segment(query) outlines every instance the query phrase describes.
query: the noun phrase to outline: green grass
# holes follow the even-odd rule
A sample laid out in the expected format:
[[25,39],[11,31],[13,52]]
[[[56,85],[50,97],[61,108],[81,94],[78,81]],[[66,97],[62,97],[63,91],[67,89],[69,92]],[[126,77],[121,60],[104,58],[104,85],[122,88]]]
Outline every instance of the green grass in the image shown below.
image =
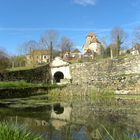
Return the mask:
[[37,65],[32,65],[21,67],[17,67],[6,69],[9,71],[15,71],[28,70],[34,69],[40,67],[47,65],[49,63],[45,63],[40,65],[35,64]]
[[5,88],[14,87],[32,87],[39,86],[39,84],[35,84],[29,83],[26,82],[21,80],[22,81],[14,81],[4,82],[0,82],[0,88],[4,88],[7,87]]
[[0,140],[42,140],[44,139],[39,136],[34,136],[31,134],[32,133],[22,128],[19,128],[15,127],[12,125],[5,123],[0,123]]
[[8,69],[10,71],[15,71],[24,70],[28,70],[36,68],[36,67],[31,66],[28,66],[24,67],[16,67]]
[[106,100],[108,101],[113,99],[114,101],[115,99],[115,94],[113,90],[109,89],[101,89],[93,88],[92,90],[91,88],[90,94],[91,98],[96,101],[97,100],[103,101]]
[[52,89],[55,88],[60,88],[58,87],[62,88],[66,86],[62,85],[54,85],[56,84],[52,85],[44,84],[40,84],[28,83],[23,80],[19,81],[14,81],[0,82],[0,88],[15,88],[13,87],[17,88],[21,88],[36,87],[47,87]]
[[105,126],[101,125],[102,129],[101,130],[97,129],[98,138],[100,138],[102,140],[107,140],[105,139],[110,140],[139,140],[140,139],[139,134],[140,134],[139,131],[135,132],[136,131],[129,133],[131,132],[129,132],[126,130],[121,131],[121,130],[118,131],[117,129],[113,128],[109,131]]
[[30,66],[18,67],[11,68],[7,69],[10,71],[14,71],[27,70],[33,69],[38,67],[45,66],[43,65],[33,65],[35,66],[31,65]]

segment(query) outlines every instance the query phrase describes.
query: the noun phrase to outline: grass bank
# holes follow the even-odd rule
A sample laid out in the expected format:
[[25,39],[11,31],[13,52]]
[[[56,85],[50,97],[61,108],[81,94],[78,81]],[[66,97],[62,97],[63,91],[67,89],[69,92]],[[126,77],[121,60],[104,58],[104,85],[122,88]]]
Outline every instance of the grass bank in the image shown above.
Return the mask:
[[38,84],[36,84],[28,83],[24,81],[10,81],[8,82],[0,82],[0,88],[7,88],[16,87],[16,88],[20,87],[18,88],[23,87],[21,88],[26,87],[31,87],[42,86]]
[[25,88],[40,87],[45,87],[52,88],[65,87],[63,86],[57,85],[53,84],[55,85],[45,84],[43,84],[39,83],[41,84],[28,83],[23,80],[19,81],[5,81],[7,82],[3,81],[5,82],[0,82],[0,88]]
[[32,133],[22,128],[17,128],[13,126],[6,123],[0,123],[0,140],[42,140],[44,139],[39,136],[35,136],[31,134]]
[[14,71],[27,70],[35,69],[36,68],[47,65],[49,63],[47,63],[43,65],[33,65],[21,67],[17,67],[6,69],[9,71]]
[[65,86],[56,85],[42,84],[38,84],[28,83],[24,81],[10,81],[8,82],[0,82],[0,99],[13,98],[20,98],[31,96],[33,95],[48,94],[49,91],[56,88],[62,89]]

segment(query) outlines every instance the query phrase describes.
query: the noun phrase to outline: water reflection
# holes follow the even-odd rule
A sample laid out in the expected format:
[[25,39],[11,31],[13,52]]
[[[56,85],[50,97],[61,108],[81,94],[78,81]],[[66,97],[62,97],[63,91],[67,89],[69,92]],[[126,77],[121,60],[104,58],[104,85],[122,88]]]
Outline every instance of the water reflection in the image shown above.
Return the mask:
[[59,103],[55,104],[54,103],[51,114],[51,118],[54,119],[66,121],[70,121],[71,120],[71,116],[72,108],[71,106],[64,105],[63,103],[63,106],[61,102],[61,104]]
[[139,129],[140,123],[138,117],[139,119],[139,113],[136,112],[135,114],[120,110],[120,109],[112,108],[108,110],[104,105],[100,106],[96,106],[91,102],[86,102],[89,100],[80,100],[82,101],[74,102],[60,102],[52,103],[48,105],[42,109],[39,109],[42,107],[32,109],[32,108],[25,108],[20,111],[10,109],[12,111],[3,111],[3,115],[1,112],[0,119],[3,120],[7,120],[10,122],[14,123],[18,126],[21,125],[29,129],[34,133],[37,134],[41,134],[45,139],[50,140],[94,140],[103,139],[107,140],[108,139],[112,136],[116,138],[117,139],[123,139],[127,136],[131,136],[135,130],[136,134],[139,134]]

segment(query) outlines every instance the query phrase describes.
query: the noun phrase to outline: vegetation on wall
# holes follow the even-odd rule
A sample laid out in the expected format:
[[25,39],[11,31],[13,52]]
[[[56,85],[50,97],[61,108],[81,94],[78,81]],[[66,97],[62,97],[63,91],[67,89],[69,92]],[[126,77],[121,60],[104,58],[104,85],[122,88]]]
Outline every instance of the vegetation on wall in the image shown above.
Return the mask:
[[50,70],[49,65],[44,65],[46,66],[42,66],[34,68],[21,70],[9,71],[6,72],[2,74],[0,74],[0,81],[18,81],[23,80],[30,83],[50,83]]

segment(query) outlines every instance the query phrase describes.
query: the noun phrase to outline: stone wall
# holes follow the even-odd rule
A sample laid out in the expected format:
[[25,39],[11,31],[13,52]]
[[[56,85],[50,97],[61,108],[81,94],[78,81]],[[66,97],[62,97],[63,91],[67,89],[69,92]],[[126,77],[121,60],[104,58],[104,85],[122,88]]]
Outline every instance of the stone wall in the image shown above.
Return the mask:
[[115,60],[106,59],[98,62],[96,61],[84,63],[81,63],[73,64],[70,66],[72,78],[72,81],[75,85],[76,84],[84,85],[83,84],[94,86],[98,88],[111,88],[115,90],[117,94],[118,93],[140,93],[140,56],[131,56],[121,59],[113,59]]
[[10,71],[8,72],[0,73],[0,81],[14,81],[23,80],[27,82],[34,83],[50,83],[50,70],[49,65],[44,65],[46,66],[43,66],[27,70]]
[[42,95],[40,94],[48,93],[49,88],[47,87],[28,87],[24,88],[0,88],[0,99],[16,98],[22,98],[31,96],[36,95]]

